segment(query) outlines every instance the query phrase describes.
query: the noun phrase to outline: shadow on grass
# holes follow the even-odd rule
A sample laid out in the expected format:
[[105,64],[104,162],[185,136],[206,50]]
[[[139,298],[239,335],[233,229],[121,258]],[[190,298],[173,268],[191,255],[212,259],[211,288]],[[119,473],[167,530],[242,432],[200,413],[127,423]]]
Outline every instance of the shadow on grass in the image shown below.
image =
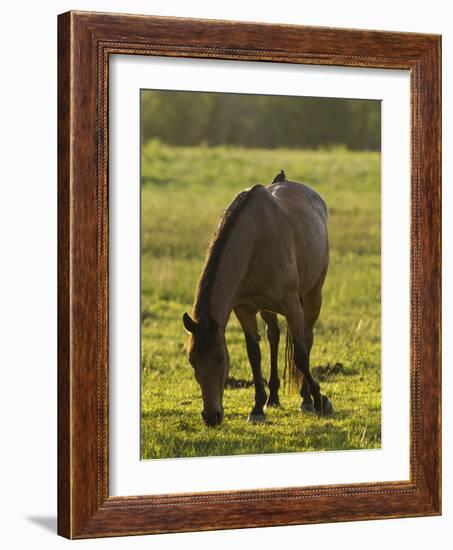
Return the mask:
[[[357,435],[342,423],[352,415],[347,412],[328,417],[308,416],[298,411],[286,412],[280,419],[276,416],[261,424],[248,423],[246,415],[235,413],[227,415],[223,424],[214,428],[208,428],[200,421],[194,426],[189,422],[180,424],[177,432],[161,427],[153,432],[151,446],[147,448],[146,441],[143,441],[144,459],[161,458],[178,458],[286,453],[299,452],[313,452],[351,450],[370,447],[357,441]],[[296,423],[289,437],[279,431],[288,429],[288,416],[299,415],[300,423]]]

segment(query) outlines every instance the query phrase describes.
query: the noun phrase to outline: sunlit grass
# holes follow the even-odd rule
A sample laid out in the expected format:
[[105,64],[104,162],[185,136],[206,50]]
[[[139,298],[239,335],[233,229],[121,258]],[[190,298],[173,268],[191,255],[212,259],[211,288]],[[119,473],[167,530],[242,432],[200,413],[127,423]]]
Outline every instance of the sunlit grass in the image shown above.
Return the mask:
[[[152,141],[143,149],[142,174],[142,458],[268,453],[298,451],[373,448],[380,447],[381,406],[380,371],[380,154],[344,151],[248,150],[229,147],[207,148],[173,148]],[[191,309],[195,286],[201,270],[207,243],[221,213],[237,192],[256,183],[268,184],[282,167],[290,179],[308,183],[320,192],[329,206],[329,220],[331,263],[324,289],[324,302],[316,331],[311,363],[325,393],[332,399],[336,414],[329,419],[299,413],[300,398],[296,392],[281,391],[281,409],[267,411],[268,422],[261,426],[247,424],[246,419],[253,403],[253,388],[227,389],[224,396],[225,418],[223,425],[214,429],[205,428],[200,417],[201,403],[198,387],[185,355],[186,336],[181,321],[182,313]],[[231,364],[231,375],[237,378],[251,379],[242,333],[233,316],[227,330]],[[268,377],[269,365],[267,342],[262,338],[263,372]],[[341,364],[336,373],[326,373],[322,366]],[[283,371],[283,349],[280,349],[280,364]]]

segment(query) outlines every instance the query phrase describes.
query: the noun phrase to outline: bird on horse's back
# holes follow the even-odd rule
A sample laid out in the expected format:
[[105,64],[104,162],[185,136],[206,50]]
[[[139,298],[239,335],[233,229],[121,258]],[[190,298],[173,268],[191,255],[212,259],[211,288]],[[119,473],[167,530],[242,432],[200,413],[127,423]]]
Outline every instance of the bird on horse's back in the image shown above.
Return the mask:
[[[189,345],[189,359],[202,392],[203,406],[203,418],[208,425],[219,424],[223,418],[223,388],[230,367],[224,331],[233,310],[243,329],[255,384],[255,405],[249,417],[253,421],[265,420],[264,405],[279,405],[277,355],[279,332],[277,314],[285,315],[294,345],[294,362],[304,376],[301,392],[304,410],[331,411],[331,405],[328,399],[320,394],[319,386],[309,372],[309,354],[313,339],[313,325],[318,317],[321,305],[321,291],[328,265],[327,208],[319,194],[306,185],[288,181],[283,171],[267,186],[257,185],[239,194],[229,206],[211,240],[205,264],[196,291],[192,318],[186,313],[183,318],[185,328],[191,335]],[[256,315],[259,311],[266,323],[271,352],[270,396],[267,400],[261,371],[261,359]]]

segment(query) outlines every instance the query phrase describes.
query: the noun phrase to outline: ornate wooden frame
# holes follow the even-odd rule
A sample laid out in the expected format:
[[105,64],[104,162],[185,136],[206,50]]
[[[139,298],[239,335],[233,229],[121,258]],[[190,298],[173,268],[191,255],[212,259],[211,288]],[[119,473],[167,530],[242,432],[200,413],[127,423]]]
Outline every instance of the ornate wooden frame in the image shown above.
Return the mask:
[[[58,24],[58,118],[58,251],[59,257],[58,366],[58,532],[65,537],[74,538],[217,529],[431,515],[441,514],[441,372],[440,365],[441,335],[441,121],[441,37],[432,35],[324,28],[78,12],[60,14]],[[110,497],[108,489],[108,94],[109,58],[110,54],[132,54],[384,68],[410,70],[411,88],[411,422],[410,481],[150,496]]]

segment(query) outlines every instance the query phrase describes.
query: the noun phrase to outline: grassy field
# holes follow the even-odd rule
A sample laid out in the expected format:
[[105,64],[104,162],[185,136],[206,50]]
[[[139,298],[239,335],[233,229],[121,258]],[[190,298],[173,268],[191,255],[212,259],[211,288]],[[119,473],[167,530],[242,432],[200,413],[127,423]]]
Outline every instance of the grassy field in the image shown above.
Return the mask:
[[[380,157],[378,153],[351,152],[340,149],[320,151],[276,150],[248,150],[229,147],[175,148],[152,141],[144,146],[142,157],[142,377],[141,456],[146,459],[158,458],[350,449],[379,448],[381,435],[380,306]],[[269,183],[282,167],[290,180],[306,182],[320,192],[328,204],[331,262],[325,286],[323,307],[316,328],[311,364],[322,390],[333,402],[335,415],[321,418],[299,412],[300,398],[296,391],[281,390],[282,408],[267,411],[268,422],[262,425],[248,424],[246,420],[254,401],[254,387],[226,388],[224,399],[225,422],[217,428],[205,428],[200,415],[202,405],[199,390],[185,354],[186,335],[181,320],[184,311],[190,311],[195,287],[202,268],[207,242],[223,210],[239,191],[256,183]],[[251,370],[247,360],[243,336],[236,319],[232,316],[226,332],[232,367],[229,375],[237,379],[251,380]],[[263,338],[261,344],[264,377],[270,372],[267,340]],[[284,337],[280,352],[280,373],[283,369]]]

